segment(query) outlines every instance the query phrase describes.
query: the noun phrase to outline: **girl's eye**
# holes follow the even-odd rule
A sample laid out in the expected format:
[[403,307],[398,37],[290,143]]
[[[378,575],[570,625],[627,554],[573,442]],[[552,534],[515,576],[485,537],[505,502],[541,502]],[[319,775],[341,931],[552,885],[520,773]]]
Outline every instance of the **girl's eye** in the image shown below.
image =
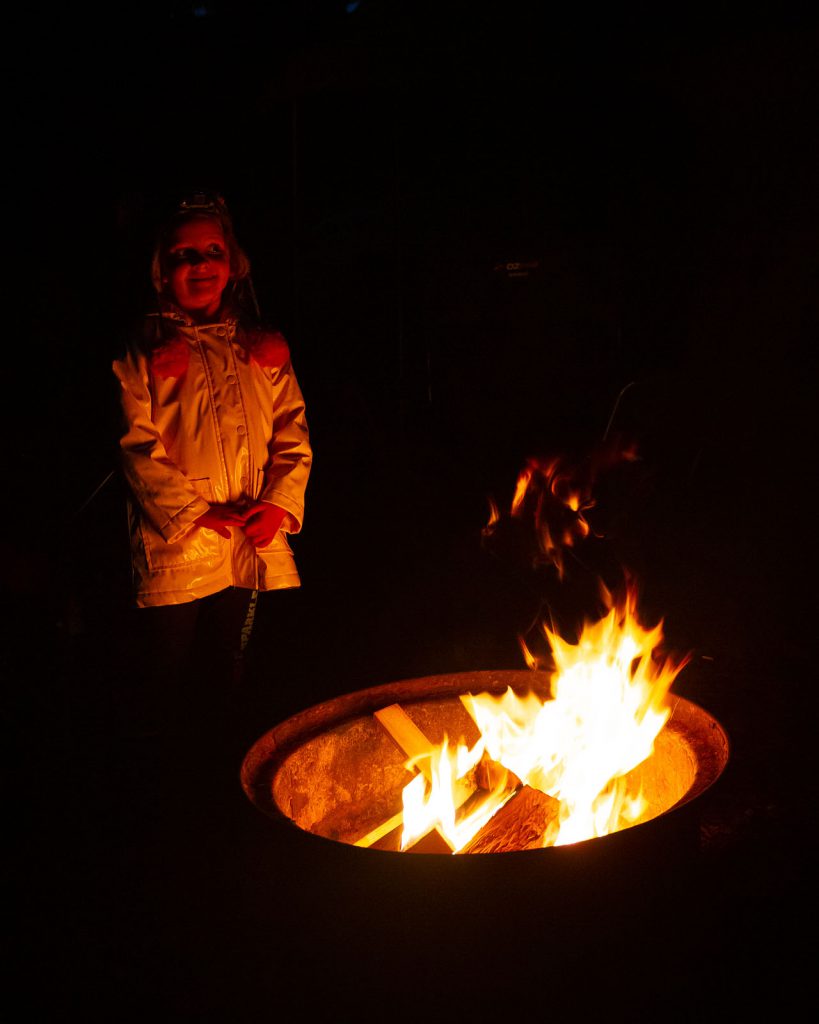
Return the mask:
[[185,248],[173,250],[168,254],[169,261],[174,264],[179,265],[186,263],[195,263],[204,258],[208,258],[222,260],[226,259],[226,251],[218,245],[212,245],[207,248],[204,253],[200,254],[195,248]]

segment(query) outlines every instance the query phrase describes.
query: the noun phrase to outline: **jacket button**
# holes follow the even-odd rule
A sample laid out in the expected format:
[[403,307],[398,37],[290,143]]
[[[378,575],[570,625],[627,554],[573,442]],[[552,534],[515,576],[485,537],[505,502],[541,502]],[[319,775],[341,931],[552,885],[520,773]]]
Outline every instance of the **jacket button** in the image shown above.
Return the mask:
[[239,435],[243,435],[246,433],[246,429],[244,425],[240,424],[237,428],[237,432]]
[[230,373],[226,374],[225,379],[228,383],[233,383],[236,381],[236,377],[233,373]]
[[216,332],[218,336],[223,337],[224,337],[226,333],[225,329],[220,327],[219,329],[218,327]]

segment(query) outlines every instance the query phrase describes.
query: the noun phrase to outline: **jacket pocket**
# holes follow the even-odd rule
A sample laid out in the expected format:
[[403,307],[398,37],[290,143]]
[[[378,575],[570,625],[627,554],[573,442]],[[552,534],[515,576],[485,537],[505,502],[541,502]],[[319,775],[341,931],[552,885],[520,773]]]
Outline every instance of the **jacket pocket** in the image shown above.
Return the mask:
[[[198,563],[207,562],[215,563],[219,561],[222,545],[229,543],[212,530],[192,526],[180,540],[169,543],[143,518],[140,524],[141,536],[148,568],[153,572],[178,569]],[[209,477],[190,480],[199,495],[212,502],[213,487]]]

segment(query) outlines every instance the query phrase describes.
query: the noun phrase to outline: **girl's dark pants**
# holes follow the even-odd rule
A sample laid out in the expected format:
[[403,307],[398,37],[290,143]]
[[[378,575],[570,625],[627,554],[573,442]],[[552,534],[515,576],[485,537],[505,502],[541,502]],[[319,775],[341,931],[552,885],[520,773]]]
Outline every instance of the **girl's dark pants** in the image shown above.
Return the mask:
[[248,639],[257,593],[246,589],[229,588],[207,597],[183,604],[133,609],[124,653],[124,686],[119,708],[123,775],[123,797],[137,816],[151,822],[165,810],[170,819],[179,818],[182,811],[214,796],[215,787],[239,787],[240,751],[236,748],[237,719],[244,645]]

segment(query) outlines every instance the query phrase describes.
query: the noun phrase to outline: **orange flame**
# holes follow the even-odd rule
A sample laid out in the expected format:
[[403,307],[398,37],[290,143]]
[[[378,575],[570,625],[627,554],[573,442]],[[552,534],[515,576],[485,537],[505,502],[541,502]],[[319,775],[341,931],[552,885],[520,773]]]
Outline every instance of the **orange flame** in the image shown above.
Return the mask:
[[[575,645],[543,626],[554,658],[550,700],[543,700],[532,692],[521,697],[509,688],[501,696],[485,693],[460,698],[479,728],[481,738],[470,751],[461,743],[452,748],[447,740],[429,753],[431,769],[408,784],[404,799],[405,847],[433,827],[439,827],[457,852],[513,794],[512,786],[522,782],[551,796],[560,802],[558,826],[544,835],[543,845],[561,845],[601,836],[636,823],[646,808],[640,792],[633,792],[627,775],[653,753],[655,739],[671,714],[667,692],[688,658],[676,662],[656,655],[662,640],[662,621],[648,630],[637,619],[635,589],[630,587],[625,598],[596,623],[587,623]],[[510,772],[512,781],[504,776],[487,797],[480,817],[466,824],[457,811],[464,802],[465,777],[484,755]]]
[[[561,581],[565,574],[564,551],[589,536],[592,531],[585,514],[596,505],[591,491],[599,474],[617,463],[637,460],[636,446],[615,438],[601,445],[584,463],[575,465],[563,458],[530,458],[518,477],[510,506],[510,517],[521,518],[531,511],[540,555],[554,565]],[[490,519],[484,530],[484,536],[490,535],[500,519],[496,505],[492,501]]]
[[513,794],[513,790],[506,788],[507,775],[503,772],[491,789],[477,794],[475,784],[467,781],[468,773],[477,765],[484,753],[485,745],[480,739],[471,750],[463,742],[450,747],[449,739],[445,736],[441,744],[430,748],[428,753],[409,760],[406,765],[410,769],[417,767],[420,761],[428,761],[423,770],[403,789],[403,825],[401,848],[405,849],[436,827],[455,853],[463,848]]

